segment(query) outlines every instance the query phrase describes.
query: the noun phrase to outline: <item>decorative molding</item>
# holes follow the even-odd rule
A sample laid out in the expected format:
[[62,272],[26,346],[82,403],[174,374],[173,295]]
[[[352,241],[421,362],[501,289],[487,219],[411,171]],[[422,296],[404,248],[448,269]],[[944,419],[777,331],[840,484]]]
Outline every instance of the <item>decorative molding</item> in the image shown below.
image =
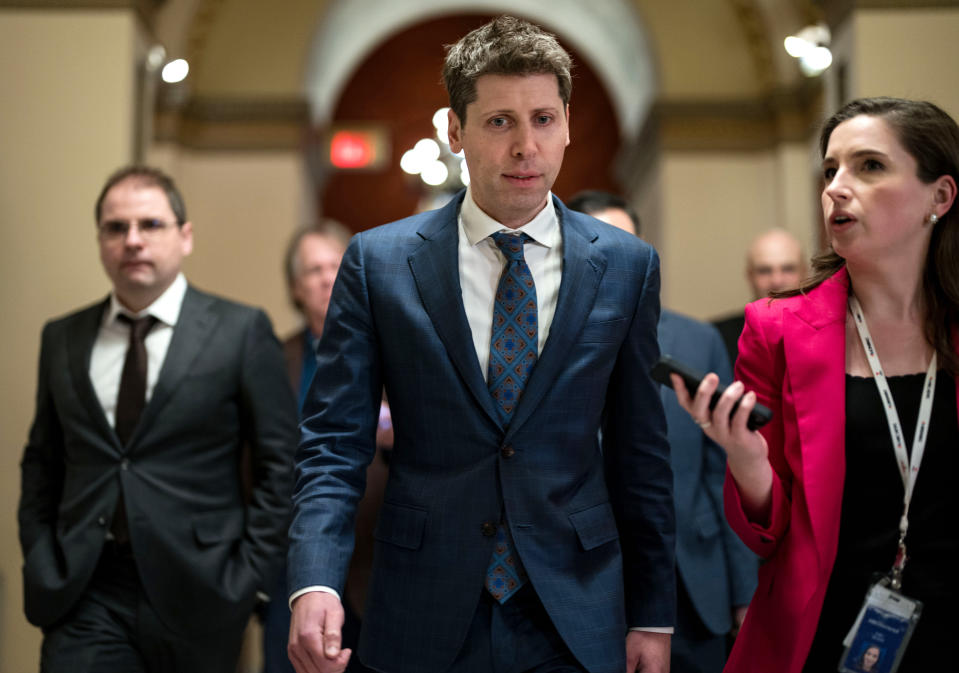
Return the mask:
[[251,100],[196,98],[190,100],[181,108],[161,105],[157,110],[154,122],[154,141],[173,142],[184,148],[208,150],[289,150],[302,148],[311,134],[308,103],[303,99],[263,99]]
[[663,152],[691,151],[702,152],[735,152],[768,150],[784,142],[806,141],[817,132],[822,120],[821,116],[823,89],[820,80],[806,80],[794,89],[775,92],[761,99],[718,101],[657,101],[636,143],[623,147],[617,161],[618,177],[636,180],[649,171],[651,158]]
[[776,84],[776,75],[771,43],[769,37],[769,30],[763,12],[757,5],[756,0],[728,0],[742,28],[750,55],[754,64],[756,78],[764,92],[773,90]]
[[166,0],[0,0],[0,9],[60,9],[64,10],[87,9],[133,9],[138,13],[147,26],[152,28],[155,14]]
[[617,115],[622,138],[633,138],[639,130],[658,91],[654,49],[637,9],[635,0],[553,0],[546,2],[530,0],[328,0],[309,49],[304,81],[314,124],[324,127],[333,116],[333,109],[351,75],[368,54],[395,32],[411,25],[447,14],[478,13],[512,13],[540,24],[558,35],[589,62],[605,85]]
[[959,9],[959,0],[812,0],[820,9],[830,29],[834,30],[848,19],[853,12],[859,10],[871,10],[875,9],[905,11],[924,9]]
[[189,24],[185,45],[185,57],[194,70],[193,75],[194,81],[198,77],[203,66],[204,55],[210,32],[224,3],[224,0],[198,0],[192,19]]

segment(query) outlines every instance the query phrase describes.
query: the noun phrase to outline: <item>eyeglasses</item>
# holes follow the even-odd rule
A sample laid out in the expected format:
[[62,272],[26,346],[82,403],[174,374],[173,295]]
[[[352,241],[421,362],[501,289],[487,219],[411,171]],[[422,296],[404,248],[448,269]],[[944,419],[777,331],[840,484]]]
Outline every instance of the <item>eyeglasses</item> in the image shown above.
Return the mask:
[[109,240],[125,239],[129,233],[131,226],[135,226],[140,236],[150,239],[160,236],[167,230],[178,225],[157,219],[150,218],[130,221],[116,220],[108,220],[97,226],[103,237]]

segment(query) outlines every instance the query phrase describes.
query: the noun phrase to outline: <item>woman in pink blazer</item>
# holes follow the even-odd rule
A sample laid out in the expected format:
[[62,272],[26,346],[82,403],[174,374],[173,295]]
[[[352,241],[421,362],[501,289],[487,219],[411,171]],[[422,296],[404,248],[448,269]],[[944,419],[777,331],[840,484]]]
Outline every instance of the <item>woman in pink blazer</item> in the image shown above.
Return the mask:
[[[824,185],[822,201],[829,250],[813,259],[813,276],[798,289],[748,304],[736,368],[737,377],[711,413],[707,405],[719,379],[709,374],[692,400],[676,380],[679,400],[706,432],[727,450],[726,513],[731,525],[749,547],[768,561],[760,567],[759,585],[725,671],[792,673],[837,671],[844,641],[876,572],[887,573],[895,560],[904,489],[876,380],[853,314],[857,300],[876,354],[900,415],[907,448],[911,446],[928,369],[938,373],[923,457],[909,511],[908,562],[903,572],[902,592],[925,602],[924,610],[899,672],[930,670],[951,647],[958,626],[959,492],[959,408],[956,401],[959,361],[953,337],[959,322],[959,214],[954,206],[959,178],[959,127],[934,104],[878,97],[850,102],[825,123],[821,138]],[[746,429],[746,418],[757,400],[774,411],[774,420],[757,433]],[[743,397],[738,411],[730,417],[734,402]]]

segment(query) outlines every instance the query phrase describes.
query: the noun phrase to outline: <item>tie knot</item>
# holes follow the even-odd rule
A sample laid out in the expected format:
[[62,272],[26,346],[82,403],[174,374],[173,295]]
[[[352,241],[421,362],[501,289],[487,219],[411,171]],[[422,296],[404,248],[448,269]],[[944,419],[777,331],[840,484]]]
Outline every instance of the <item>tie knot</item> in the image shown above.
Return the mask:
[[524,245],[527,240],[532,240],[527,234],[523,233],[516,235],[503,232],[491,233],[491,237],[497,246],[507,259],[511,261],[525,261],[524,254]]
[[150,330],[159,320],[153,316],[147,316],[135,319],[125,314],[119,313],[117,319],[121,322],[130,326],[131,340],[143,341]]

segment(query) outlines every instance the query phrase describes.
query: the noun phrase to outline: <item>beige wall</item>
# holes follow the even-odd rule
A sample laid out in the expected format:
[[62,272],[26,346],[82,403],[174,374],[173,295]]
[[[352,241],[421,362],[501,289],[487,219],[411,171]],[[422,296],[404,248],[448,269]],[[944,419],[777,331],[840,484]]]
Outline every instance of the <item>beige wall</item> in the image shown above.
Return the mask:
[[282,261],[288,239],[298,226],[309,223],[310,214],[300,154],[294,151],[201,152],[165,147],[153,147],[147,159],[174,175],[186,201],[188,215],[194,226],[194,252],[185,264],[185,272],[190,281],[202,289],[265,308],[270,315],[278,335],[285,335],[300,324],[297,314],[287,300],[285,281],[282,272]]
[[886,95],[929,100],[936,103],[955,118],[959,119],[959,85],[959,7],[921,10],[871,10],[858,12],[853,19],[854,41],[853,67],[855,71],[853,96],[869,96]]
[[6,90],[0,118],[3,158],[0,162],[0,313],[4,318],[4,347],[0,356],[0,435],[4,449],[0,454],[0,670],[11,673],[36,671],[39,632],[26,623],[22,611],[19,546],[16,542],[16,505],[19,494],[19,461],[33,411],[39,334],[45,320],[103,295],[108,287],[97,258],[91,204],[104,177],[132,154],[133,55],[137,36],[136,22],[129,11],[28,11],[0,9],[0,78]]
[[774,174],[775,158],[771,152],[735,153],[674,152],[664,157],[662,167],[662,216],[659,247],[662,258],[663,306],[700,318],[708,318],[724,310],[741,306],[746,288],[742,270],[744,244],[758,231],[779,224]]
[[663,278],[662,302],[665,307],[707,320],[740,310],[752,297],[744,272],[745,249],[755,236],[774,226],[794,233],[807,251],[813,249],[818,223],[817,200],[812,188],[809,155],[807,145],[789,143],[768,151],[742,152],[672,152],[664,155],[661,183],[662,212],[657,245],[662,256]]

